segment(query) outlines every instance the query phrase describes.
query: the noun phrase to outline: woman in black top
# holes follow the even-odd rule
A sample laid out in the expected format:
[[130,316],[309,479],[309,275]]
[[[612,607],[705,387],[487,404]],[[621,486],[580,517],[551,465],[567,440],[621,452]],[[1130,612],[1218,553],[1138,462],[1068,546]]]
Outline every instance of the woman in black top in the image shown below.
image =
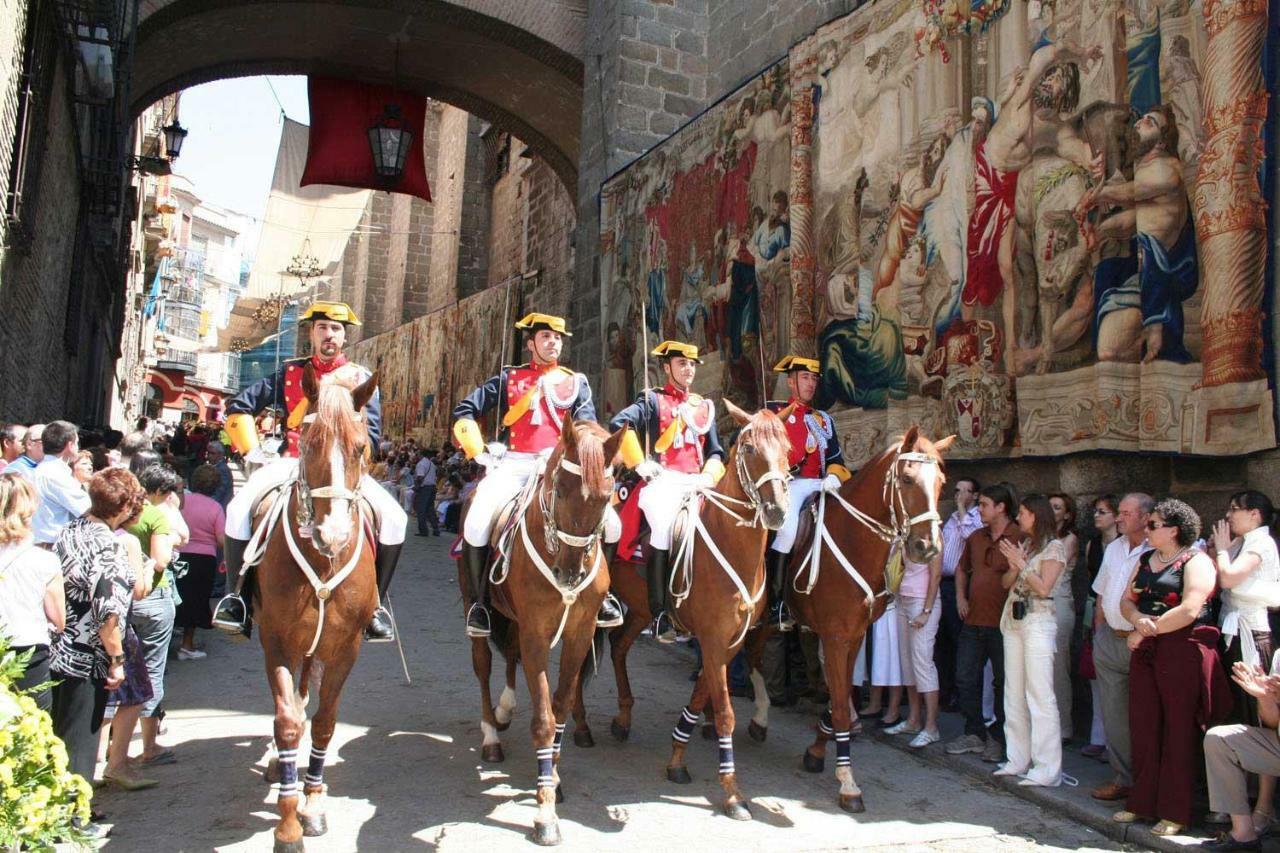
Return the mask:
[[1116,814],[1117,822],[1159,818],[1154,835],[1178,835],[1191,821],[1193,783],[1203,768],[1198,752],[1207,722],[1230,709],[1230,693],[1217,656],[1218,632],[1213,605],[1216,571],[1208,556],[1193,546],[1200,534],[1200,518],[1189,505],[1173,498],[1157,503],[1148,522],[1148,540],[1154,549],[1142,555],[1129,595],[1121,603],[1121,613],[1136,627],[1127,640],[1130,651],[1129,712],[1133,775],[1127,810]]

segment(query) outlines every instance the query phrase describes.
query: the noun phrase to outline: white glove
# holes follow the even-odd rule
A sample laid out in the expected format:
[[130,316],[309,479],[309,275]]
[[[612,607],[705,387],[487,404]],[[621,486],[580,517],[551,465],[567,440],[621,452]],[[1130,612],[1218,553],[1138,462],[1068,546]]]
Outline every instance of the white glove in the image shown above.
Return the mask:
[[822,484],[822,490],[827,493],[832,494],[837,494],[842,483],[839,477],[834,474],[827,474],[824,478]]
[[697,483],[700,488],[712,489],[715,485],[715,479],[710,473],[704,472],[697,475]]
[[646,482],[650,481],[661,473],[662,469],[660,465],[655,461],[647,459],[637,465],[635,469],[636,474],[643,478]]
[[507,446],[499,442],[492,442],[486,445],[486,453],[496,461],[502,458],[507,451]]

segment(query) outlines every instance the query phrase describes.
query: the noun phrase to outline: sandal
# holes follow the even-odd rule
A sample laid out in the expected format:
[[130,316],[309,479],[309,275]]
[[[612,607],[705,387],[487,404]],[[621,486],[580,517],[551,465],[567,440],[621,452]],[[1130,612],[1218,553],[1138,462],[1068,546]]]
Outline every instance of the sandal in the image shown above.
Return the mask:
[[1183,834],[1184,826],[1175,822],[1167,820],[1161,820],[1153,827],[1151,831],[1153,835],[1165,837]]
[[1126,810],[1122,810],[1113,814],[1111,820],[1116,823],[1125,824],[1134,823],[1139,819],[1136,813]]
[[165,748],[150,758],[142,757],[139,762],[142,766],[155,766],[176,763],[177,759],[175,751],[170,748]]
[[154,787],[158,785],[158,781],[150,778],[133,776],[122,776],[110,775],[104,772],[102,777],[104,785],[108,784],[112,784],[120,788],[125,791],[138,791]]

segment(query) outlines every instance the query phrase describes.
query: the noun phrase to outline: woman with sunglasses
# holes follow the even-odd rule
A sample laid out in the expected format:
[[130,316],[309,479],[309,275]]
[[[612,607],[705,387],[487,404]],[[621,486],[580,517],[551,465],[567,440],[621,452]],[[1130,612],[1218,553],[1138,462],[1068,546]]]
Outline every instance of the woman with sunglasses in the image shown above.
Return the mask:
[[1092,523],[1099,536],[1088,540],[1085,551],[1085,566],[1088,572],[1088,597],[1085,604],[1082,621],[1081,675],[1089,681],[1092,701],[1092,718],[1089,742],[1080,752],[1087,757],[1105,761],[1107,757],[1107,743],[1103,720],[1101,691],[1093,661],[1093,635],[1095,626],[1102,620],[1102,614],[1096,607],[1096,593],[1091,589],[1100,569],[1103,555],[1108,545],[1119,536],[1117,520],[1118,497],[1108,494],[1094,500],[1092,511]]
[[1121,614],[1136,627],[1126,640],[1132,654],[1130,666],[1129,709],[1133,779],[1126,810],[1114,814],[1114,821],[1159,820],[1151,832],[1161,836],[1179,835],[1192,819],[1193,792],[1200,767],[1199,751],[1207,720],[1216,720],[1231,703],[1230,691],[1217,655],[1218,632],[1214,609],[1216,571],[1210,558],[1194,546],[1201,530],[1200,518],[1187,503],[1170,498],[1157,503],[1149,517],[1147,537],[1153,550],[1142,555],[1129,593],[1121,603]]

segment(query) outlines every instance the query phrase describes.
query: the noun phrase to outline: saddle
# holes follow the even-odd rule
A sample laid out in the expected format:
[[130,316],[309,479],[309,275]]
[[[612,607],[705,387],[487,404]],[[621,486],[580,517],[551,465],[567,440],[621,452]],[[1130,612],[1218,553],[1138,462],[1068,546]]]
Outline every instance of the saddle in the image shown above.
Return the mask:
[[500,507],[495,516],[490,535],[490,558],[488,569],[492,581],[497,568],[497,578],[505,578],[505,565],[512,551],[519,521],[524,511],[540,489],[545,475],[542,470],[529,479],[527,486]]
[[816,532],[817,505],[820,492],[816,492],[809,495],[802,504],[798,518],[797,529],[791,553],[805,553],[812,548],[813,538]]

